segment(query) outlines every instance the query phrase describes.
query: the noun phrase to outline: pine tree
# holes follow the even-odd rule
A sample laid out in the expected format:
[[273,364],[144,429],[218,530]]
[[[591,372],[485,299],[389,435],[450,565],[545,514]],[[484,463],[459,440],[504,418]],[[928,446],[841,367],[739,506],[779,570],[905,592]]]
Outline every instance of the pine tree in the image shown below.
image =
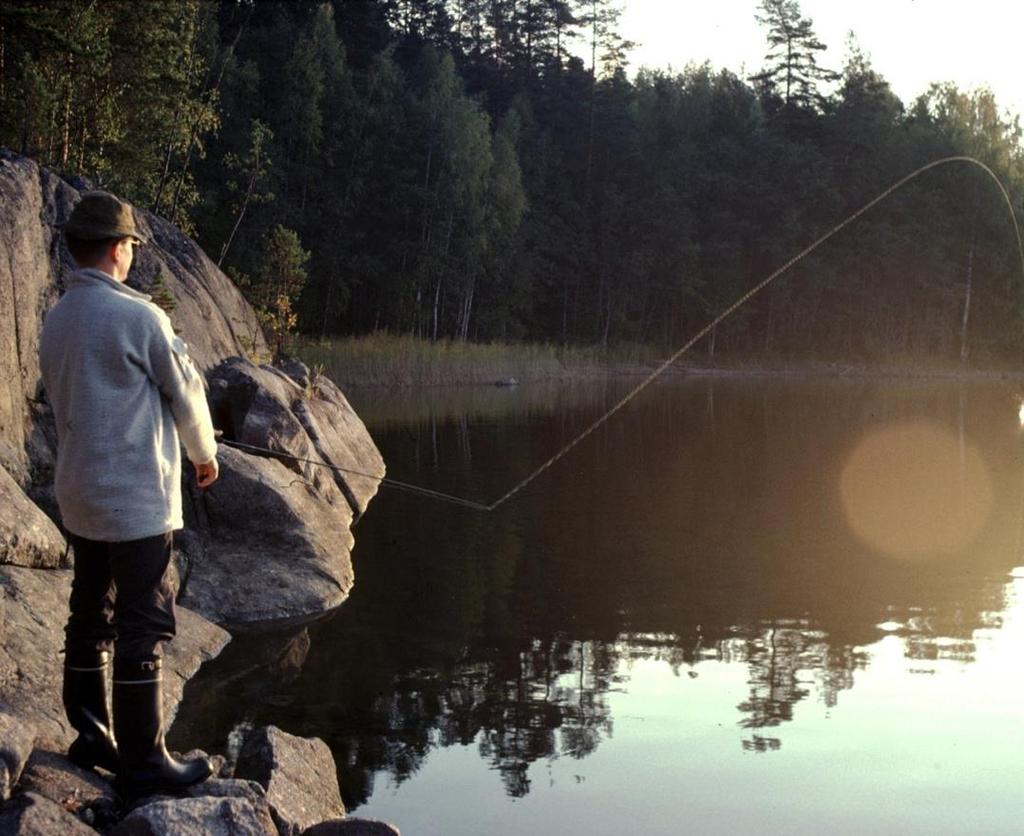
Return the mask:
[[766,66],[761,72],[751,77],[752,81],[770,94],[779,97],[785,110],[798,109],[819,110],[824,100],[818,85],[838,80],[839,74],[819,66],[817,56],[828,48],[814,33],[812,20],[802,17],[798,0],[761,0],[761,14],[756,16],[757,21],[768,28],[769,50],[765,57]]

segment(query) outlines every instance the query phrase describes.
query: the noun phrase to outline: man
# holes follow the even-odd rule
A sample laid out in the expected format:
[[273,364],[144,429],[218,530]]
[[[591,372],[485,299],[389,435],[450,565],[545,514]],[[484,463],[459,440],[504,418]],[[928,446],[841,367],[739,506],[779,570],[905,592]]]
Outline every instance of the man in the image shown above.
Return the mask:
[[[168,317],[143,294],[125,286],[135,247],[143,243],[129,206],[106,192],[88,192],[77,203],[65,228],[66,244],[79,269],[67,279],[65,294],[45,318],[40,347],[41,376],[56,419],[58,446],[55,486],[59,508],[76,557],[66,632],[63,698],[68,719],[79,735],[69,749],[69,758],[84,768],[102,767],[116,773],[122,790],[130,797],[184,788],[211,775],[209,760],[178,762],[165,749],[161,695],[161,644],[175,636],[174,596],[168,578],[173,529],[182,528],[180,437],[202,488],[218,478],[215,440],[201,376],[187,355],[187,346],[174,334]],[[108,709],[105,671],[114,648],[113,728]]]

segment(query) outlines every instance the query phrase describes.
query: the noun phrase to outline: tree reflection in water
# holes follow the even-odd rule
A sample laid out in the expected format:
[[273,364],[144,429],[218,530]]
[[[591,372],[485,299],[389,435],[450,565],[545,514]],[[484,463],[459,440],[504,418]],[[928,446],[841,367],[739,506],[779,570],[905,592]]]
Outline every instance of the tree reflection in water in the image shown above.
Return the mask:
[[[747,694],[736,706],[737,743],[752,754],[777,751],[802,702],[815,700],[832,710],[871,660],[870,648],[887,635],[901,642],[914,670],[928,673],[938,662],[972,663],[977,630],[998,626],[1006,574],[1018,558],[1021,497],[1017,429],[1000,391],[894,387],[733,381],[715,384],[713,412],[705,382],[661,387],[654,397],[636,403],[501,514],[485,516],[384,492],[355,531],[357,587],[334,619],[311,628],[306,661],[296,674],[294,646],[279,676],[273,663],[243,674],[244,642],[204,669],[203,708],[182,713],[209,723],[189,740],[217,747],[238,719],[238,701],[206,685],[223,671],[245,703],[246,719],[325,739],[335,753],[346,803],[351,809],[370,799],[380,773],[399,784],[417,773],[436,747],[473,746],[515,799],[531,792],[530,765],[559,758],[586,759],[614,732],[613,696],[630,689],[630,664],[649,659],[696,676],[704,665],[746,666]],[[912,566],[872,553],[847,530],[835,487],[844,456],[872,426],[925,414],[974,438],[991,466],[996,499],[989,525],[967,553]],[[616,395],[590,391],[577,411],[560,398],[545,416],[542,403],[531,401],[526,415],[438,421],[421,415],[405,426],[393,414],[379,440],[392,475],[454,494],[487,498],[530,469]]]

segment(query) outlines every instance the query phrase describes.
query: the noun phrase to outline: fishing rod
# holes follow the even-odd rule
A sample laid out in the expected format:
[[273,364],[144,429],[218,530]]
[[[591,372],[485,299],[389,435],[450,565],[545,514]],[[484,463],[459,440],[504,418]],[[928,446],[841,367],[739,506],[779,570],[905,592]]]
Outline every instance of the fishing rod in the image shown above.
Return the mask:
[[487,513],[492,512],[511,499],[559,461],[647,388],[711,331],[776,280],[842,230],[907,184],[928,171],[951,163],[966,163],[980,168],[994,181],[1005,201],[1014,227],[1021,266],[1021,276],[1024,281],[1024,242],[1009,193],[993,170],[987,165],[974,157],[958,155],[938,159],[924,165],[898,180],[829,230],[739,297],[658,366],[616,403],[547,460],[491,503],[479,502],[392,479],[341,467],[321,461],[298,457],[261,447],[229,441],[222,442],[235,447],[326,468],[337,472],[373,479],[381,485]]
[[280,459],[286,459],[299,463],[306,463],[325,468],[339,473],[367,478],[376,481],[382,486],[413,493],[437,500],[470,508],[474,510],[487,511],[492,510],[487,505],[434,490],[378,475],[343,467],[318,460],[296,456],[268,448],[222,438],[218,438],[218,443],[240,449],[264,454]]

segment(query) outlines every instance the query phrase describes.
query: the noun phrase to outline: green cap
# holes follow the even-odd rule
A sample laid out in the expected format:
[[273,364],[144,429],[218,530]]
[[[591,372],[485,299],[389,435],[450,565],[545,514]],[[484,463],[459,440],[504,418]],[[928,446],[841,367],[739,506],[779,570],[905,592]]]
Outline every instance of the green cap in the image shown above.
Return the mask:
[[108,192],[100,191],[85,192],[73,210],[65,228],[65,234],[83,240],[98,240],[110,238],[133,238],[143,243],[147,242],[135,226],[132,207]]

